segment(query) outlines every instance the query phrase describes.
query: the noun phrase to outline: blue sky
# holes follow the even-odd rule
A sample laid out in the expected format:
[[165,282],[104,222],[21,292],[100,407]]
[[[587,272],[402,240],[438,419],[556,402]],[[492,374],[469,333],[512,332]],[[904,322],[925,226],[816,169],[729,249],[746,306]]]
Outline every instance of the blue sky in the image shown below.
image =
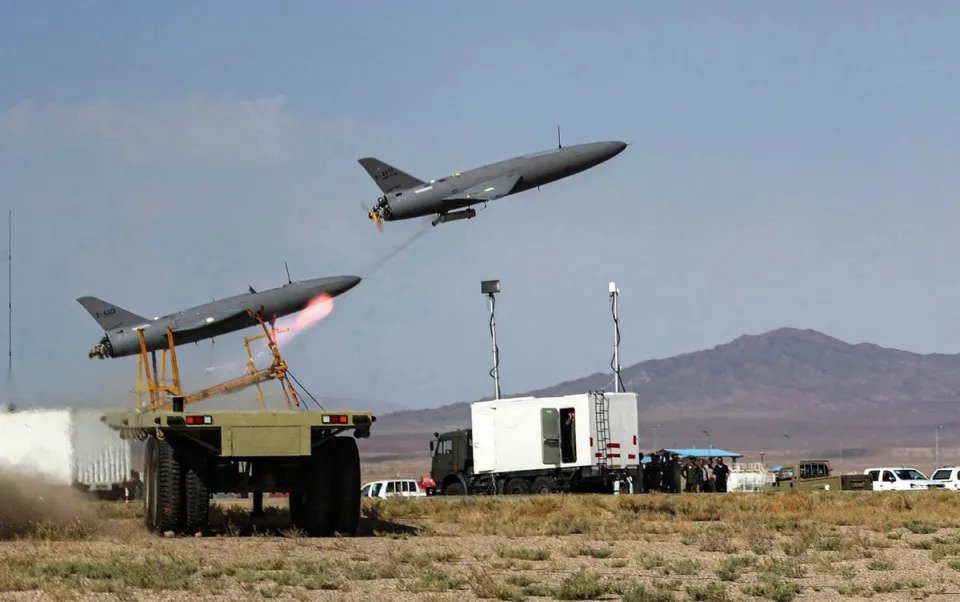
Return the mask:
[[[504,1],[470,5],[445,2],[235,3],[6,2],[0,13],[0,196],[14,209],[14,392],[25,403],[124,401],[133,385],[135,359],[94,362],[85,355],[101,334],[74,298],[91,293],[144,315],[157,315],[245,290],[280,285],[286,260],[295,278],[367,272],[418,231],[417,223],[391,223],[380,236],[359,209],[379,192],[355,160],[371,154],[425,179],[553,145],[558,123],[566,143],[619,139],[633,144],[614,160],[579,176],[489,205],[476,219],[433,228],[338,302],[332,316],[293,343],[286,354],[295,374],[316,394],[374,401],[382,407],[429,407],[491,393],[486,307],[478,281],[501,278],[498,324],[504,393],[523,391],[606,369],[610,357],[607,281],[620,283],[623,364],[691,351],[782,326],[813,328],[852,342],[866,341],[921,352],[960,351],[960,285],[954,258],[960,255],[960,72],[960,7],[954,3],[596,3]],[[202,386],[211,349],[201,345],[183,352],[191,384]],[[239,335],[216,341],[215,363],[242,353]]]

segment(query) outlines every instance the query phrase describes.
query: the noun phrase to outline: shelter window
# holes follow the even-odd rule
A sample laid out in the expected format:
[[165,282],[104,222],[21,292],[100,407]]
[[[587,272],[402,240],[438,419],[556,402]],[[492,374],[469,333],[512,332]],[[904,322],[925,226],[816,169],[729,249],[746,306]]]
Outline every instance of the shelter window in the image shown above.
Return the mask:
[[560,439],[561,449],[561,458],[564,463],[576,461],[576,427],[575,412],[574,408],[563,408],[560,410],[561,420]]

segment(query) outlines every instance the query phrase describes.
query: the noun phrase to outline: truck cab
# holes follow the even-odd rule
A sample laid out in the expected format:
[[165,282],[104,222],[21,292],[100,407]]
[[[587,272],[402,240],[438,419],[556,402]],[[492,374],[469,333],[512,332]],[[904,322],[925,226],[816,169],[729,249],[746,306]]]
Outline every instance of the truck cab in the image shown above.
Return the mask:
[[877,491],[893,491],[926,490],[934,483],[923,474],[915,468],[899,466],[901,467],[885,467],[869,468],[863,471],[865,475],[869,475],[873,482],[873,489]]
[[431,463],[430,477],[437,485],[438,492],[447,495],[462,495],[467,493],[468,487],[461,474],[472,474],[473,463],[472,452],[472,429],[460,429],[443,433],[434,433],[434,440],[430,441]]
[[781,489],[802,491],[815,490],[868,490],[872,489],[870,478],[864,475],[833,475],[828,460],[805,460],[791,464],[784,464],[775,473],[776,480],[771,487]]
[[938,468],[931,477],[932,484],[930,488],[944,489],[957,491],[960,490],[960,467],[956,466]]

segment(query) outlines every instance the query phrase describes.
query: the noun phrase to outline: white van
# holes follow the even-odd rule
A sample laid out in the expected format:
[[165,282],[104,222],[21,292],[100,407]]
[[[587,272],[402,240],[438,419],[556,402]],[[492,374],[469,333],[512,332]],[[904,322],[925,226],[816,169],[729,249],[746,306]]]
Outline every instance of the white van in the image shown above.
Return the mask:
[[923,474],[914,468],[900,466],[902,467],[887,467],[871,468],[864,470],[864,474],[871,476],[873,483],[873,491],[882,491],[926,490],[934,483]]
[[426,496],[425,492],[421,491],[417,482],[411,479],[394,479],[371,482],[363,486],[360,493],[362,497],[386,498],[395,496],[410,497],[419,497]]
[[960,490],[960,467],[954,466],[949,467],[943,467],[936,470],[930,479],[934,484],[930,487],[950,490]]

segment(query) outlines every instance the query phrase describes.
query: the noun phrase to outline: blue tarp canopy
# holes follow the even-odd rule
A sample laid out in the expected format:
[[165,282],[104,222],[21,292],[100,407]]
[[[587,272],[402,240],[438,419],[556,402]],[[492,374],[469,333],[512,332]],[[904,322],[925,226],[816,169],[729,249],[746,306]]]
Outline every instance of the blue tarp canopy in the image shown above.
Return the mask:
[[[682,458],[690,457],[699,458],[723,457],[726,458],[741,458],[742,454],[716,448],[677,448],[673,449],[666,449],[662,451],[678,454]],[[645,455],[641,463],[648,463],[650,460],[649,455]]]

